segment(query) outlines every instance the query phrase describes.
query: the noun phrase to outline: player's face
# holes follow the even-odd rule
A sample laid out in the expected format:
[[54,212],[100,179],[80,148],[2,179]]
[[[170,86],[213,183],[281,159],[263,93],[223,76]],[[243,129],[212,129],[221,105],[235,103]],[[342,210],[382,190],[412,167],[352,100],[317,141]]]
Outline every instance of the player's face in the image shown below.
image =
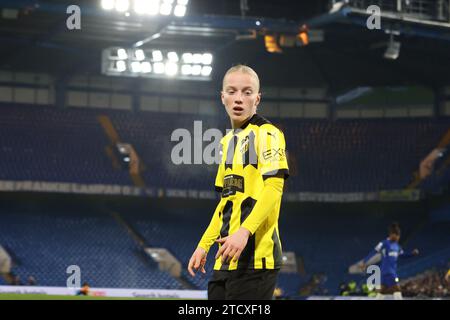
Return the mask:
[[391,234],[390,235],[390,240],[395,242],[399,242],[400,238],[400,235],[398,234],[393,233]]
[[256,79],[249,74],[237,71],[227,75],[224,81],[224,86],[221,95],[221,99],[232,122],[233,128],[237,128],[244,124],[246,120],[247,120],[256,113],[256,108],[260,101],[260,96]]

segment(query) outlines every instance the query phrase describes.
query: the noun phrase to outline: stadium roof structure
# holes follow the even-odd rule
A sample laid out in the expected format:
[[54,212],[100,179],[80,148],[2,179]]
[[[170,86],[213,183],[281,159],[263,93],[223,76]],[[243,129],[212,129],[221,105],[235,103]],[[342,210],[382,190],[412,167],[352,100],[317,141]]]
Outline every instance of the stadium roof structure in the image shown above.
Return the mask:
[[[211,51],[214,55],[215,69],[213,80],[218,81],[225,70],[234,63],[246,63],[255,67],[261,75],[263,85],[296,86],[327,86],[333,93],[360,86],[397,85],[425,85],[434,87],[450,83],[450,65],[448,59],[450,52],[450,28],[446,22],[427,24],[420,21],[407,21],[403,16],[382,16],[382,30],[369,30],[364,26],[368,16],[359,8],[351,8],[346,4],[332,11],[332,1],[325,0],[305,1],[271,0],[226,1],[190,0],[186,17],[153,17],[121,14],[102,10],[99,0],[80,0],[75,2],[81,9],[81,30],[68,30],[66,24],[68,16],[65,9],[74,2],[67,0],[0,0],[0,69],[19,71],[46,72],[62,78],[85,73],[100,73],[102,49],[109,47],[131,47],[142,41],[142,48],[198,49]],[[387,32],[394,30],[398,33],[396,40],[401,42],[401,53],[397,60],[387,60],[382,57],[390,38]],[[286,41],[281,53],[268,53],[265,46],[265,35],[286,36]],[[289,41],[289,36],[296,36],[302,30],[309,30],[309,44],[300,46]],[[241,5],[246,3],[249,10],[242,10]]]

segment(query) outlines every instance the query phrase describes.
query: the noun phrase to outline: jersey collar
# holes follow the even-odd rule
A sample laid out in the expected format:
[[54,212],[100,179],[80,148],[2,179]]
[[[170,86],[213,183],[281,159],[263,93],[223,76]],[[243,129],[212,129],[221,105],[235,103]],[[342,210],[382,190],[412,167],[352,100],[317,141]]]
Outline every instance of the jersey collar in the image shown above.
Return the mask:
[[253,123],[253,122],[257,116],[256,112],[252,117],[245,122],[241,127],[233,130],[233,133],[241,132],[243,130],[251,123]]

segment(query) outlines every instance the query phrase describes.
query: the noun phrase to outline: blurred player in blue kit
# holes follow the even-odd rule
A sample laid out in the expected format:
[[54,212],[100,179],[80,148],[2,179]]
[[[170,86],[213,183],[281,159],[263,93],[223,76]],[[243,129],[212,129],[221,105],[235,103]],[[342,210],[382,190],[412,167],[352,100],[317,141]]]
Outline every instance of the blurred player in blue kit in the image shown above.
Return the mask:
[[377,254],[381,254],[381,289],[376,297],[380,299],[384,298],[384,295],[393,295],[394,299],[402,299],[401,289],[399,285],[399,279],[397,273],[397,262],[400,257],[404,258],[416,256],[419,254],[418,249],[414,249],[412,252],[406,253],[399,244],[401,234],[401,230],[398,223],[392,223],[389,228],[388,238],[378,243],[377,245],[362,262],[360,265],[361,270],[365,270],[367,266],[368,261]]

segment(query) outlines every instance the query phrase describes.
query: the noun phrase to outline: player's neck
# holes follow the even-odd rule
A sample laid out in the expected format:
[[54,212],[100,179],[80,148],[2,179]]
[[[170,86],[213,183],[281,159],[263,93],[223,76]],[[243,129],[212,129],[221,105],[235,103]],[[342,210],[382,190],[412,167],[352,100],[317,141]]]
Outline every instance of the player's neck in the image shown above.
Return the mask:
[[248,117],[248,118],[243,121],[239,122],[234,122],[232,119],[231,121],[231,125],[233,130],[236,130],[242,128],[256,113],[253,114]]

